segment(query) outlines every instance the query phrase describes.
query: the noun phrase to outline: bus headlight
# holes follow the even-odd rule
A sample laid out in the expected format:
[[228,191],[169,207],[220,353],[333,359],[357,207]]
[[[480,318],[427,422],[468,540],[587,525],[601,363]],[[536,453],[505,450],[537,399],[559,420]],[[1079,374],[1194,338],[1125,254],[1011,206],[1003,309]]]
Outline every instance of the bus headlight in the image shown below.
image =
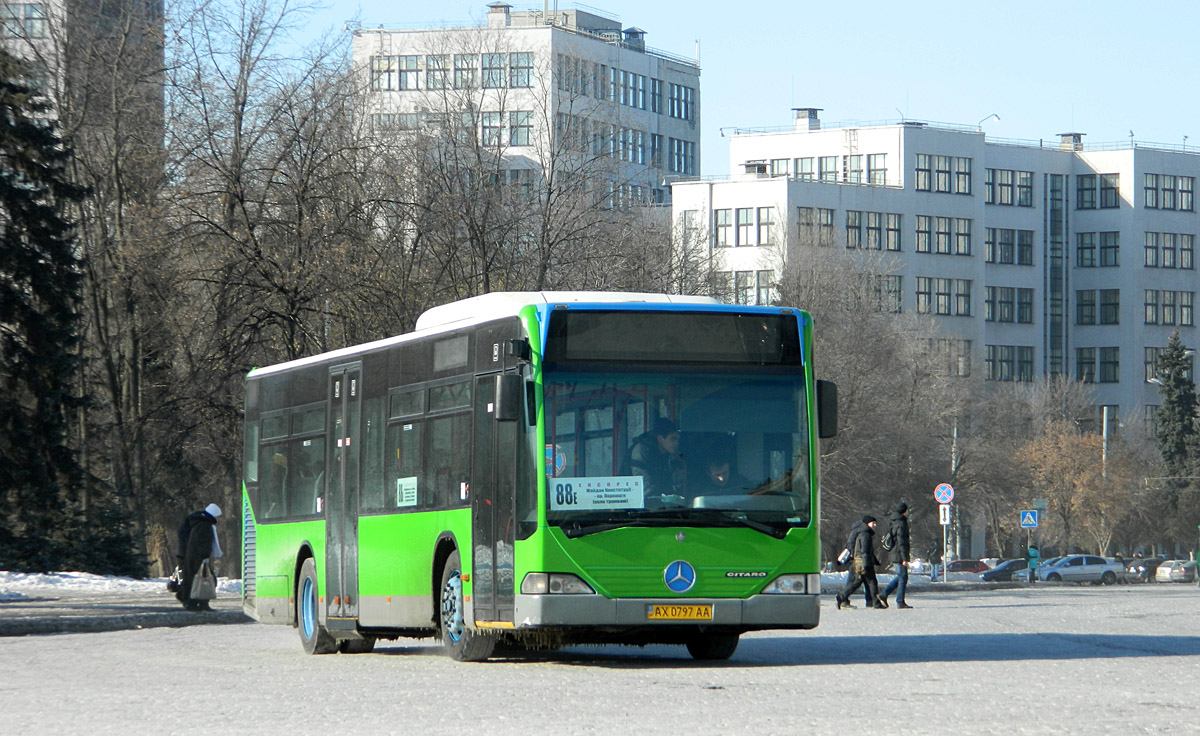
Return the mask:
[[549,594],[594,594],[595,592],[591,587],[576,575],[559,573],[528,573],[522,582],[521,587],[521,593],[530,595]]
[[820,594],[820,576],[804,574],[787,574],[777,577],[761,590],[763,594]]

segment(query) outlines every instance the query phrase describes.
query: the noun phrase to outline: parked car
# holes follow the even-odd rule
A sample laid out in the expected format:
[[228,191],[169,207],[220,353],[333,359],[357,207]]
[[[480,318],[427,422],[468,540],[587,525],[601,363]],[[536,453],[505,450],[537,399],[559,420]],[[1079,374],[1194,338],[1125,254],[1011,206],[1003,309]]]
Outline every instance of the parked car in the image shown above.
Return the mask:
[[1155,582],[1170,582],[1170,571],[1173,564],[1178,561],[1174,560],[1164,560],[1157,567],[1153,578]]
[[1126,580],[1130,582],[1154,582],[1157,568],[1164,562],[1164,558],[1158,557],[1152,557],[1150,558],[1136,558],[1130,561],[1126,570]]
[[991,569],[979,573],[980,580],[987,582],[992,582],[1011,581],[1015,573],[1023,569],[1027,569],[1027,561],[1024,559],[1009,559],[1007,560],[1002,560]]
[[1171,582],[1191,583],[1196,581],[1197,577],[1197,562],[1189,560],[1181,560],[1172,562],[1169,573],[1169,578]]
[[[1045,580],[1045,570],[1064,558],[1060,556],[1050,558],[1040,563],[1037,569],[1037,580]],[[1028,582],[1028,567],[1023,571],[1019,570],[1013,573],[1013,580],[1024,582]]]
[[931,572],[931,579],[935,581],[942,580],[976,581],[978,573],[986,571],[990,569],[986,564],[979,560],[973,559],[963,559],[950,562],[948,566],[936,565]]
[[1089,582],[1095,584],[1112,584],[1123,581],[1126,570],[1125,566],[1118,562],[1092,555],[1070,555],[1059,560],[1044,570],[1039,569],[1039,575],[1049,582]]

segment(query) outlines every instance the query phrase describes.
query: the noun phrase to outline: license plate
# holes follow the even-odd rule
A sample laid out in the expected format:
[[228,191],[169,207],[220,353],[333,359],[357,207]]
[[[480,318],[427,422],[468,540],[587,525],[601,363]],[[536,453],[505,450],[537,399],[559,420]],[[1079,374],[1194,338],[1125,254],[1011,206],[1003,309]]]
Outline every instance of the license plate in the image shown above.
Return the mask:
[[647,608],[647,620],[713,620],[712,604],[697,605],[690,604],[649,604]]

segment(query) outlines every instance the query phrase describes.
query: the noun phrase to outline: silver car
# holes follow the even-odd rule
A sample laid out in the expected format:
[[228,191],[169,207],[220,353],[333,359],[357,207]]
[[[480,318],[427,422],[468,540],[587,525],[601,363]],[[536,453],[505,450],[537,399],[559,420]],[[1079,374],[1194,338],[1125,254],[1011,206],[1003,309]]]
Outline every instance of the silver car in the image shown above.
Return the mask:
[[1039,569],[1039,577],[1050,582],[1089,582],[1095,584],[1113,584],[1124,580],[1126,570],[1124,565],[1119,562],[1092,555],[1072,555],[1062,558],[1044,569]]

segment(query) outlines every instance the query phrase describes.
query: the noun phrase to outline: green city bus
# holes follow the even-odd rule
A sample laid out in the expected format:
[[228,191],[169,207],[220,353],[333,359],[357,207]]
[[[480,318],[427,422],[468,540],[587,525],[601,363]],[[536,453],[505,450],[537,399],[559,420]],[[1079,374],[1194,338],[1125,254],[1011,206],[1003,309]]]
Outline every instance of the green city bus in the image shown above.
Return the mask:
[[257,622],[294,625],[307,653],[370,652],[379,638],[438,637],[454,660],[487,660],[497,643],[537,648],[583,643],[682,644],[699,660],[731,657],[743,632],[766,629],[809,629],[818,625],[820,584],[818,439],[836,433],[836,386],[814,379],[812,317],[797,308],[726,306],[711,298],[604,292],[498,292],[437,307],[422,314],[412,333],[251,371],[246,380],[243,527],[243,608]]

